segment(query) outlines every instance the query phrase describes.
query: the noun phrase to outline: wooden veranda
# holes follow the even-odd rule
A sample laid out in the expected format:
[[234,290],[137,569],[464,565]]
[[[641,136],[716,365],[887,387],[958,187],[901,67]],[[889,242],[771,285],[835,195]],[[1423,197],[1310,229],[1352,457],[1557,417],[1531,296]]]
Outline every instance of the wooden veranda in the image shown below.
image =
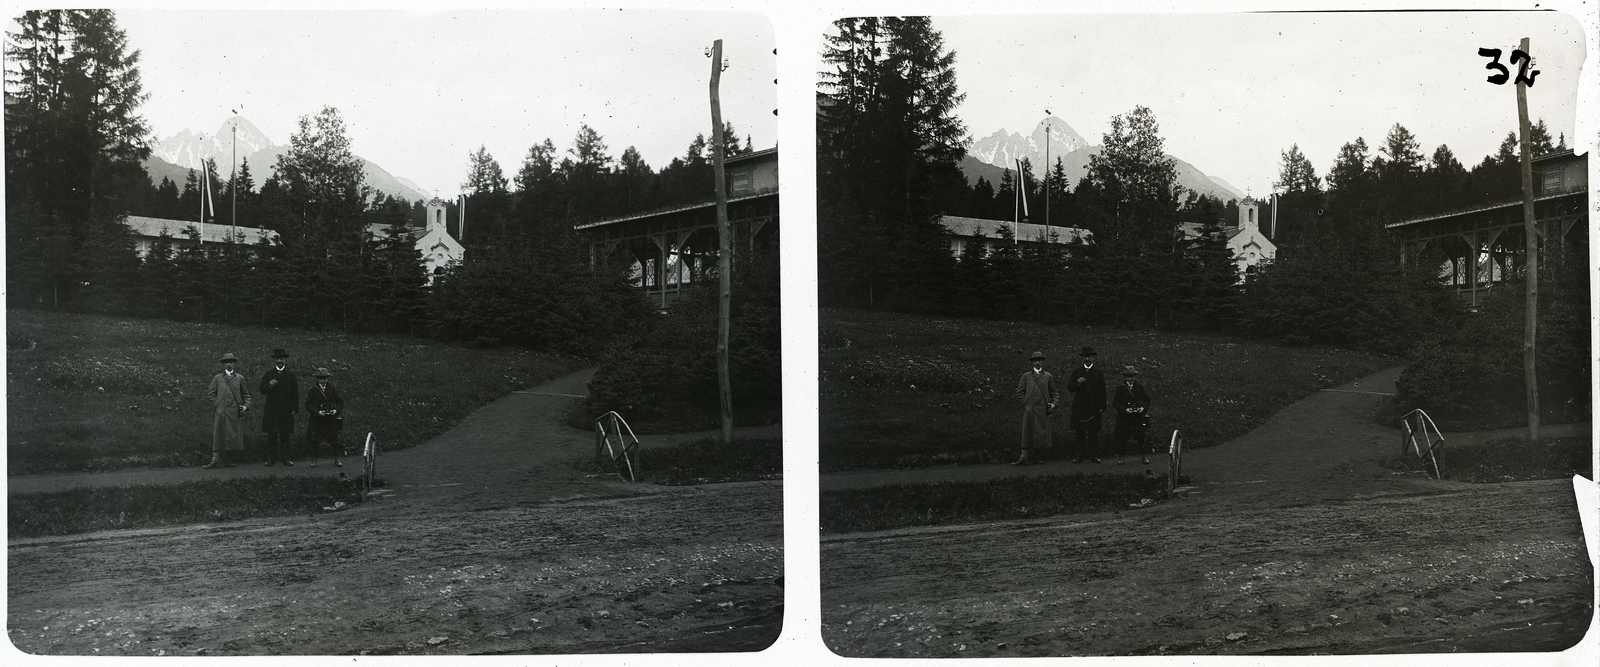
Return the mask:
[[[1490,289],[1519,273],[1526,264],[1526,244],[1521,198],[1463,211],[1392,223],[1386,226],[1403,242],[1403,260],[1409,263],[1421,262],[1438,266],[1440,282],[1454,286],[1468,308],[1476,308]],[[1568,152],[1535,159],[1536,178],[1535,221],[1540,241],[1541,257],[1586,237],[1586,160]]]
[[[631,278],[635,287],[644,291],[652,304],[664,311],[690,286],[705,279],[717,262],[718,236],[715,201],[708,201],[660,211],[578,225],[574,228],[588,237],[591,265],[624,260],[632,265]],[[777,152],[775,148],[733,157],[727,161],[728,217],[733,233],[734,260],[753,250],[758,243],[775,239],[779,214]]]

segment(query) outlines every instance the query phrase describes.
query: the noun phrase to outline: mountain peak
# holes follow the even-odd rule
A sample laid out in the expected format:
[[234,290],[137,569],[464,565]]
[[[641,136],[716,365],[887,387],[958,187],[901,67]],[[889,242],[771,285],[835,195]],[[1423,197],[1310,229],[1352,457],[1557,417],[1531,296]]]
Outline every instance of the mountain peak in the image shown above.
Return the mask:
[[988,137],[974,142],[968,153],[983,162],[1004,168],[1013,168],[1014,160],[1027,159],[1038,168],[1042,169],[1046,162],[1047,147],[1050,162],[1089,145],[1065,120],[1052,115],[1041,120],[1027,138],[1019,133],[1009,133],[1003,128]]
[[247,155],[276,145],[265,134],[245,117],[237,115],[233,115],[228,118],[215,133],[213,139],[215,143],[226,149],[235,147],[231,145],[235,137],[235,128],[237,128],[237,153],[243,155]]
[[[1046,164],[1045,147],[1049,147],[1049,163],[1062,162],[1067,185],[1075,184],[1087,173],[1090,155],[1100,153],[1101,147],[1091,145],[1064,121],[1052,115],[1040,121],[1029,137],[1001,129],[987,137],[974,142],[968,152],[968,158],[1002,169],[1015,170],[1015,160],[1026,158],[1033,164],[1033,172],[1036,178],[1051,167]],[[1213,196],[1225,201],[1242,197],[1232,186],[1219,182],[1183,160],[1174,158],[1179,184],[1198,193]],[[976,180],[975,169],[963,167],[968,173],[969,182]]]
[[[186,128],[161,141],[152,149],[151,160],[146,160],[146,169],[153,180],[165,177],[182,184],[188,170],[197,168],[205,159],[215,159],[225,178],[229,172],[228,166],[235,157],[252,165],[258,184],[273,173],[279,155],[286,151],[287,147],[275,143],[245,117],[236,114],[227,118],[215,133],[208,136]],[[380,192],[413,201],[422,201],[427,195],[410,182],[396,177],[378,165],[363,159],[367,182]],[[162,161],[168,165],[153,164],[153,160]]]

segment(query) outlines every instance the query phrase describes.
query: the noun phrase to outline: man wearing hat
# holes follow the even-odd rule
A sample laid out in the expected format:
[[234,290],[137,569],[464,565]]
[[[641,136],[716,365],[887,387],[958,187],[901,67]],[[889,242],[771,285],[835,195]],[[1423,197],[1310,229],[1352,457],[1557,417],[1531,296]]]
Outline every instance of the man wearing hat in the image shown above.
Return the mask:
[[220,360],[224,370],[213,377],[207,393],[208,399],[215,407],[212,448],[213,454],[212,460],[203,468],[234,467],[229,458],[230,453],[244,450],[241,417],[249,408],[251,399],[241,375],[234,370],[238,360],[233,354],[227,353]]
[[1127,365],[1122,372],[1123,382],[1118,385],[1111,398],[1111,404],[1116,420],[1114,426],[1114,439],[1119,457],[1118,464],[1122,464],[1127,453],[1126,444],[1130,438],[1135,441],[1143,463],[1149,465],[1148,451],[1145,439],[1146,429],[1148,425],[1150,397],[1143,384],[1137,381],[1138,371],[1133,365]]
[[1084,363],[1071,372],[1068,379],[1068,391],[1074,395],[1070,414],[1071,426],[1075,433],[1074,452],[1074,463],[1081,463],[1088,457],[1098,464],[1098,434],[1101,429],[1101,414],[1106,406],[1106,385],[1103,371],[1096,367],[1097,352],[1092,347],[1084,346],[1079,354]]
[[1052,446],[1051,439],[1050,417],[1059,399],[1059,391],[1052,375],[1041,368],[1046,355],[1041,352],[1034,352],[1030,357],[1033,369],[1023,373],[1015,392],[1016,397],[1023,399],[1024,407],[1020,458],[1011,465],[1025,465],[1039,463],[1040,454]]
[[266,467],[281,461],[287,466],[293,466],[287,455],[295,425],[295,417],[298,411],[298,389],[296,375],[286,367],[289,355],[283,347],[273,350],[274,365],[266,371],[260,381],[259,390],[265,399],[262,411],[262,428],[266,435]]
[[336,467],[342,467],[339,457],[338,435],[342,427],[342,398],[337,390],[329,381],[331,375],[326,368],[318,368],[313,375],[316,381],[307,393],[305,408],[309,416],[306,440],[312,460],[310,467],[317,467],[318,445],[325,440],[329,445]]

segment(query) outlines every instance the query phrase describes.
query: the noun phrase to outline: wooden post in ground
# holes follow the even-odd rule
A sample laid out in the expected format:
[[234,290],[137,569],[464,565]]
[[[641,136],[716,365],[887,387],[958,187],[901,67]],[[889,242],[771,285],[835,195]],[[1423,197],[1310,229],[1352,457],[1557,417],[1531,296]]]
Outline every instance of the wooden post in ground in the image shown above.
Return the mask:
[[712,71],[710,85],[710,102],[713,125],[713,161],[717,224],[719,240],[719,280],[720,286],[717,358],[720,401],[721,439],[724,444],[731,444],[733,426],[729,350],[729,327],[731,308],[732,232],[728,219],[724,169],[725,140],[721,115],[719,94],[720,74],[723,68],[722,43],[720,39],[714,42],[712,56]]
[[[1526,275],[1526,311],[1524,349],[1528,442],[1533,443],[1538,439],[1540,421],[1536,363],[1538,252],[1539,247],[1531,171],[1531,133],[1524,80],[1519,75],[1516,85],[1520,141],[1520,165],[1525,233]],[[1520,50],[1530,58],[1529,39],[1525,37],[1520,41]]]

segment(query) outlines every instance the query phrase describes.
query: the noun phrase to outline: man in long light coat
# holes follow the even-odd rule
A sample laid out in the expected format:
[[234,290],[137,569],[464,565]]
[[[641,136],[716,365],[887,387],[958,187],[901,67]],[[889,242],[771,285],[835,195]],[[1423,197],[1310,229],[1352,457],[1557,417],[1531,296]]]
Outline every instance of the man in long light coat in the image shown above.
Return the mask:
[[1025,465],[1039,463],[1040,451],[1051,448],[1050,416],[1059,399],[1059,392],[1052,375],[1042,369],[1045,354],[1036,351],[1030,358],[1033,368],[1021,376],[1015,394],[1024,404],[1021,444],[1021,457],[1011,465]]
[[244,450],[241,417],[250,408],[251,397],[241,375],[234,370],[238,359],[229,352],[220,359],[224,370],[214,376],[209,387],[207,397],[214,407],[213,439],[212,443],[213,459],[203,468],[231,467],[235,465],[228,460],[230,453]]

